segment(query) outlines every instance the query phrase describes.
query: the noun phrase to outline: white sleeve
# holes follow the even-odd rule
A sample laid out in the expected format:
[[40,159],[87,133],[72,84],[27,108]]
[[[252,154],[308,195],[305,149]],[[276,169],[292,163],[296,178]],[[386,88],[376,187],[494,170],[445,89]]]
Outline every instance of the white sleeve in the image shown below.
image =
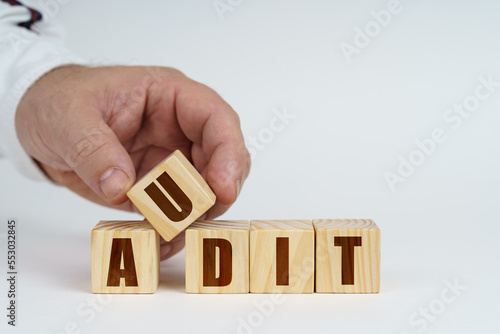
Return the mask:
[[43,13],[27,7],[15,0],[0,0],[0,157],[6,157],[14,164],[17,170],[27,177],[36,180],[47,180],[45,176],[30,156],[25,152],[18,139],[15,127],[15,115],[17,107],[23,95],[34,82],[44,74],[57,67],[70,64],[85,64],[83,60],[74,55],[62,45],[63,29],[54,22],[45,19]]

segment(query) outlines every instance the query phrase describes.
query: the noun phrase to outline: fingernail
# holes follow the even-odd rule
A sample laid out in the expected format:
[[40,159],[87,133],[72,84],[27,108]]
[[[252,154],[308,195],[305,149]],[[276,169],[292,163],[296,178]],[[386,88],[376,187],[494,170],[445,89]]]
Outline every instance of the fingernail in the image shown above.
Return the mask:
[[241,179],[236,179],[235,181],[236,195],[236,199],[239,195],[241,190]]
[[167,245],[161,245],[160,250],[160,259],[163,259],[168,256],[168,255],[171,251],[172,250],[172,246],[169,244],[165,244]]
[[126,184],[127,184],[128,178],[127,174],[122,170],[114,167],[109,169],[103,173],[100,179],[100,188],[102,192],[105,196],[109,198],[113,197],[122,191]]

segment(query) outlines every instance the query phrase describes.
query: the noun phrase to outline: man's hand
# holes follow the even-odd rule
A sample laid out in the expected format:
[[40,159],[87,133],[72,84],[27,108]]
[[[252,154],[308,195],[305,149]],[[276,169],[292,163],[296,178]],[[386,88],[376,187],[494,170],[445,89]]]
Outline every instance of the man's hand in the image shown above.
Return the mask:
[[[135,182],[176,149],[181,150],[207,181],[217,196],[217,201],[204,218],[211,219],[223,213],[234,203],[249,172],[251,159],[245,146],[238,115],[219,95],[209,88],[188,78],[175,69],[159,67],[107,67],[89,68],[77,66],[69,66],[56,69],[46,74],[29,89],[19,104],[16,116],[17,132],[22,145],[54,181],[97,203],[132,211],[134,207],[125,194]],[[171,244],[162,242],[162,258],[169,257],[182,248],[179,244],[183,243],[183,235]]]

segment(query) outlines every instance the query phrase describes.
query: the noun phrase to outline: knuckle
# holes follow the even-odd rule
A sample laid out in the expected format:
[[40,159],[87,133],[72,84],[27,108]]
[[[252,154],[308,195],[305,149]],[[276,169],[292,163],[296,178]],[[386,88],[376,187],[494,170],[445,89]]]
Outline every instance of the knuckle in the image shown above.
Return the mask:
[[76,176],[73,172],[55,169],[50,173],[50,177],[54,180],[54,182],[63,186],[68,187],[75,182],[74,181],[74,180]]
[[161,82],[165,79],[169,77],[173,77],[184,78],[186,77],[183,72],[175,68],[170,67],[156,66],[146,66],[144,68],[148,74],[149,75],[153,77],[154,81]]
[[250,171],[252,163],[251,160],[251,156],[247,148],[246,147],[244,148],[245,152],[246,169],[247,176]]
[[91,156],[97,152],[107,144],[105,131],[101,128],[103,127],[97,127],[87,128],[83,131],[81,136],[75,143],[68,146],[67,153],[65,159],[70,168],[75,168],[81,165]]
[[185,74],[181,71],[175,68],[171,67],[165,67],[165,69],[169,74],[178,76],[183,77],[185,77]]
[[241,120],[239,114],[231,108],[231,110],[233,115],[234,121],[238,129],[242,128],[241,127]]

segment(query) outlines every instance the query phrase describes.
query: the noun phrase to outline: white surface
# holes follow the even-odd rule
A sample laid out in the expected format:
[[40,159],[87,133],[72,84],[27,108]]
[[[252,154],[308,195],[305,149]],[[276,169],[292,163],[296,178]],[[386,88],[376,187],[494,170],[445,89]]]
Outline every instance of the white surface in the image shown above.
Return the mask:
[[[68,27],[68,46],[80,55],[102,63],[158,64],[177,67],[188,75],[215,88],[240,114],[245,137],[255,136],[271,123],[274,108],[286,109],[297,116],[254,158],[252,172],[238,201],[223,218],[232,219],[274,218],[373,218],[382,229],[382,292],[377,295],[286,295],[270,314],[262,315],[254,303],[270,300],[270,295],[189,295],[184,293],[184,254],[161,264],[161,284],[156,294],[147,296],[113,295],[110,301],[93,312],[86,303],[97,297],[90,293],[90,230],[99,220],[139,217],[93,205],[60,188],[21,179],[6,161],[1,161],[0,216],[4,233],[7,218],[16,217],[19,223],[19,326],[7,333],[66,333],[73,322],[82,333],[197,332],[214,333],[292,333],[317,332],[362,333],[459,333],[498,332],[500,266],[499,225],[500,112],[500,88],[455,130],[441,118],[447,109],[474,93],[480,75],[500,80],[499,5],[492,1],[401,1],[403,9],[348,65],[338,45],[353,40],[356,27],[363,27],[373,19],[369,12],[387,8],[387,1],[250,1],[243,1],[221,21],[210,1],[117,1],[75,0],[61,6],[56,16]],[[397,169],[399,155],[406,157],[416,149],[415,140],[427,138],[437,126],[444,130],[448,139],[392,193],[383,174]],[[437,306],[447,282],[456,280],[467,288],[424,328],[420,315],[411,324],[409,318],[422,307]],[[5,271],[5,238],[2,239],[1,269]],[[6,283],[3,279],[0,286],[5,306]],[[249,320],[255,327],[243,329],[240,322]],[[8,328],[3,314],[1,328]]]

